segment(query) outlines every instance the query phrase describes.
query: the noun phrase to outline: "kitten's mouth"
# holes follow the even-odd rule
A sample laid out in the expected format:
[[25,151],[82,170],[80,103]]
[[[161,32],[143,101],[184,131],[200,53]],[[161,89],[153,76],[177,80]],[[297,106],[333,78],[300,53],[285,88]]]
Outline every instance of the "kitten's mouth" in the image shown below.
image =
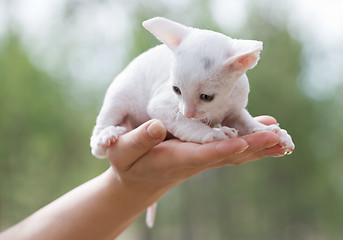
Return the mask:
[[193,117],[188,117],[184,116],[187,118],[191,120],[198,121],[203,121],[207,119],[204,117],[195,117],[197,116]]
[[190,118],[190,119],[195,121],[199,121],[207,125],[211,125],[212,124],[212,120],[210,118],[204,117],[199,118],[201,117],[196,117],[194,118]]
[[198,121],[202,121],[204,119],[194,118],[190,118],[191,120]]
[[205,123],[209,122],[209,118],[205,112],[200,112],[196,114],[194,115],[196,116],[188,117],[183,114],[183,116],[189,119],[196,121],[200,121]]
[[206,119],[207,119],[206,114],[205,112],[196,112],[198,113],[194,113],[190,116],[188,115],[187,117],[187,114],[183,114],[185,117],[193,120],[197,120],[202,121]]
[[176,113],[184,117],[194,121],[199,121],[204,123],[210,125],[212,121],[211,120],[207,115],[206,112],[198,112],[195,114],[194,115],[196,116],[189,116],[181,111],[179,107],[178,107],[172,112],[175,113]]

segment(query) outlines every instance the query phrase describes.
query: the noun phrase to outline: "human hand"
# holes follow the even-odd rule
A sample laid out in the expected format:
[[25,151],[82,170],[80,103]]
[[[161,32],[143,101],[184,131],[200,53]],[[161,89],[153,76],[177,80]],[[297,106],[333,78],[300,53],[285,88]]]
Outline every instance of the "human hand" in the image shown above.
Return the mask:
[[[166,135],[166,130],[162,122],[158,120],[150,120],[137,128],[123,135],[107,150],[107,154],[117,178],[127,186],[133,187],[138,191],[147,192],[156,199],[151,199],[151,203],[157,200],[165,191],[178,184],[190,177],[211,168],[241,164],[269,156],[283,156],[286,152],[278,145],[279,139],[275,133],[267,131],[255,133],[237,138],[233,138],[222,141],[200,144],[185,142],[175,139],[162,142]],[[267,125],[276,123],[275,118],[264,116],[256,118],[262,123]]]

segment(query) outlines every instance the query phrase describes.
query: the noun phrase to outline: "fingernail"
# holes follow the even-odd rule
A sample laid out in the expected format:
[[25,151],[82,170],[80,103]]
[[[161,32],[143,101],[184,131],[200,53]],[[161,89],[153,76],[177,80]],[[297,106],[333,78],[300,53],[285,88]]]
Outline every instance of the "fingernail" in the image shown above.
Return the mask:
[[249,149],[249,145],[247,145],[242,148],[236,151],[234,154],[238,154],[243,153],[248,147]]
[[282,157],[286,155],[282,153],[281,153],[276,153],[271,156],[273,157]]
[[277,142],[271,142],[273,143],[268,143],[264,145],[264,148],[270,148],[275,146],[279,143]]
[[153,122],[148,126],[147,131],[150,137],[155,139],[159,139],[164,137],[166,134],[166,129],[163,123],[159,120],[153,120]]

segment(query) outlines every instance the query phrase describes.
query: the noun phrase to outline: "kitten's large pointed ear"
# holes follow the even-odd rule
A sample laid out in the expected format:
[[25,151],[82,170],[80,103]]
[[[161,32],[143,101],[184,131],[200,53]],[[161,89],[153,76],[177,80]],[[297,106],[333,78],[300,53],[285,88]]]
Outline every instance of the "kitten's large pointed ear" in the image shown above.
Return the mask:
[[161,17],[156,17],[151,19],[150,19],[143,22],[143,26],[149,31],[158,39],[162,42],[166,44],[171,50],[175,51],[182,41],[188,34],[190,31],[192,29],[183,25]]
[[244,73],[248,70],[256,66],[257,63],[260,57],[259,58],[260,51],[261,51],[263,47],[263,43],[259,41],[251,40],[234,40],[233,47],[235,50],[235,55],[226,60],[224,64],[225,68],[229,70],[231,72],[235,72],[240,75]]

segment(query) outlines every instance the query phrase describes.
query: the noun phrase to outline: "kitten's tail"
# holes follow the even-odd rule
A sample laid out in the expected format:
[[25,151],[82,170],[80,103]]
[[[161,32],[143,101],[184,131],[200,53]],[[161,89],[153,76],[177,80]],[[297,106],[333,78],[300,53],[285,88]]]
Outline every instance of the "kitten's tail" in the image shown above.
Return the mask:
[[153,203],[147,210],[146,217],[146,223],[149,228],[152,228],[154,225],[155,219],[157,208],[157,202]]

